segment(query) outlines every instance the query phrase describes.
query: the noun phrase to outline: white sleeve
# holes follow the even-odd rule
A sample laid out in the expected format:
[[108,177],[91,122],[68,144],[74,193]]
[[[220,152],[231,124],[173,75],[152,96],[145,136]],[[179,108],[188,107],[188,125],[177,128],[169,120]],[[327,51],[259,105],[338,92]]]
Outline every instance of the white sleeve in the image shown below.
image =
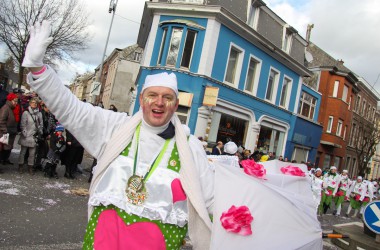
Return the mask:
[[206,153],[202,145],[199,140],[195,137],[191,135],[189,138],[189,145],[193,155],[193,158],[199,174],[201,185],[203,196],[209,214],[213,214],[214,194],[214,178],[215,176],[213,171],[209,164]]
[[111,137],[114,131],[123,123],[130,119],[125,113],[119,113],[102,109],[98,107],[94,107],[90,104],[81,101],[68,90],[60,80],[52,68],[47,67],[46,71],[40,75],[37,79],[29,72],[27,80],[30,85],[38,94],[52,113],[64,127],[68,129],[87,151],[96,158],[102,153],[105,147],[106,143]]

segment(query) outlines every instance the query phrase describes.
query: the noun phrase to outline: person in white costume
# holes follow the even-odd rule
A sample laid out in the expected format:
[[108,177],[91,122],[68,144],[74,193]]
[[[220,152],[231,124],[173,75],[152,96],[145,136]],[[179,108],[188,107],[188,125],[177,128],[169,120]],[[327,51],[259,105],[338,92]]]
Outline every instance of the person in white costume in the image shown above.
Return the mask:
[[340,216],[340,215],[342,204],[344,201],[346,197],[347,190],[348,190],[352,182],[351,181],[348,177],[348,170],[344,169],[346,170],[343,170],[339,177],[340,181],[338,188],[338,190],[335,195],[334,202],[335,202],[336,210],[334,213],[336,216]]
[[51,27],[50,21],[39,22],[32,28],[29,42],[25,54],[23,65],[31,70],[27,78],[28,82],[59,120],[78,140],[91,155],[98,159],[90,189],[89,208],[90,219],[84,242],[83,249],[179,249],[188,230],[194,249],[209,249],[211,234],[211,221],[209,216],[212,212],[213,200],[213,173],[209,167],[205,152],[199,140],[193,136],[188,137],[175,112],[179,103],[176,75],[164,73],[147,75],[139,98],[141,110],[132,117],[125,114],[102,109],[80,101],[62,84],[53,69],[42,63],[47,47],[54,39],[50,37]]
[[335,166],[331,166],[329,172],[325,174],[323,178],[325,183],[324,186],[327,188],[325,188],[323,193],[322,194],[322,198],[323,212],[325,215],[328,209],[329,209],[331,205],[336,193],[337,193],[340,181],[340,177],[337,173],[337,169]]
[[366,190],[363,201],[362,202],[360,210],[360,214],[363,214],[364,210],[364,209],[369,202],[372,202],[373,198],[373,193],[374,187],[372,182],[367,180],[364,180],[363,182],[366,186]]
[[358,176],[355,182],[352,183],[349,189],[346,193],[346,198],[350,197],[350,204],[346,213],[346,217],[348,217],[352,209],[356,210],[355,211],[353,216],[351,217],[356,217],[358,212],[361,207],[362,201],[364,200],[366,191],[366,186],[363,182],[361,176]]
[[323,185],[323,181],[322,170],[319,168],[317,168],[314,172],[314,174],[311,173],[310,175],[311,181],[311,186],[313,194],[313,198],[314,198],[318,214],[322,214],[322,210],[320,205],[321,201]]

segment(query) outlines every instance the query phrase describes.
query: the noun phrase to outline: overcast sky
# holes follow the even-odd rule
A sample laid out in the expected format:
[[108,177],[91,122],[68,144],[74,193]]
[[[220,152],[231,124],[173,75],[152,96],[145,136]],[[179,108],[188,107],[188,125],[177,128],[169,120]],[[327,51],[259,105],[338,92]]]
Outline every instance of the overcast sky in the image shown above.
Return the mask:
[[[296,28],[301,35],[305,37],[307,23],[314,23],[314,28],[311,34],[311,41],[337,59],[343,59],[345,66],[364,78],[371,84],[375,84],[375,88],[380,92],[380,80],[377,79],[380,73],[380,33],[377,29],[380,25],[380,0],[375,0],[263,0],[269,7],[290,25]],[[76,60],[61,67],[58,73],[64,82],[68,84],[76,72],[81,73],[88,71],[93,71],[96,66],[100,64],[101,56],[103,52],[112,15],[108,13],[109,0],[82,0],[88,10],[91,23],[90,30],[93,36],[88,50],[76,54]],[[124,1],[120,0],[118,4],[107,51],[107,55],[115,48],[123,48],[136,42],[145,0]],[[4,48],[0,48],[0,59],[4,61]]]

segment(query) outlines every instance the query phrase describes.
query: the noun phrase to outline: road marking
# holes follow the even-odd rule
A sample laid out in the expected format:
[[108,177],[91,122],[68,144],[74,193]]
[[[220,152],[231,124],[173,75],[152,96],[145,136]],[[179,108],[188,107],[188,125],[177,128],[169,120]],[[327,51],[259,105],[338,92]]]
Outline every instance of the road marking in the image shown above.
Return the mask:
[[370,207],[378,219],[379,220],[371,224],[376,226],[379,227],[380,227],[380,210],[376,204],[374,203],[375,204],[371,204]]

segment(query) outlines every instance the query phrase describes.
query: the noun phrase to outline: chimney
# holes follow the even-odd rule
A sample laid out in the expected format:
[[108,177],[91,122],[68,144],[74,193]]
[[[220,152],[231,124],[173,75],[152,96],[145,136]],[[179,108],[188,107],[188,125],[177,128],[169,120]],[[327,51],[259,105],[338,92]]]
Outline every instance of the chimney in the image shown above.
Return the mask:
[[344,63],[345,62],[341,59],[337,60],[338,64],[339,65],[343,65]]
[[311,31],[313,27],[314,29],[314,24],[308,24],[307,27],[306,36],[306,40],[308,44],[310,41]]

